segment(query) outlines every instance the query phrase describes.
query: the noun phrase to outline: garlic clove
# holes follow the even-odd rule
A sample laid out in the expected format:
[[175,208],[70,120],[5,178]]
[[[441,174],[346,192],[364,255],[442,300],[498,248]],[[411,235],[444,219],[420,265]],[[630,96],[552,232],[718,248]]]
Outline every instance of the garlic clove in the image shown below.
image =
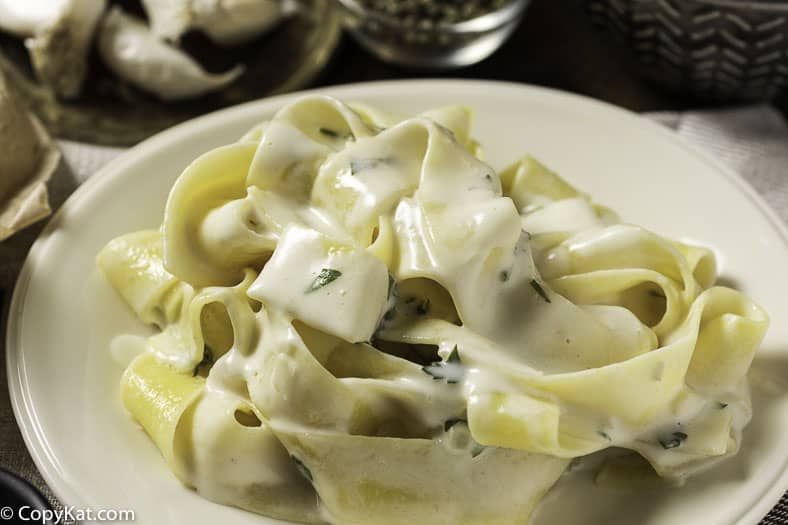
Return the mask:
[[200,29],[219,45],[228,46],[238,45],[253,39],[272,28],[284,18],[297,11],[297,4],[291,0],[142,0],[154,33],[171,41],[176,41],[189,29]]
[[118,76],[165,101],[184,99],[199,96],[226,86],[236,80],[244,71],[243,66],[239,65],[224,73],[218,74],[207,73],[198,63],[183,51],[158,39],[140,19],[123,13],[119,8],[114,7],[101,22],[98,39],[98,49],[103,60]]
[[78,96],[87,73],[88,65],[87,61],[96,26],[106,7],[106,0],[71,0],[54,23],[42,27],[35,36],[27,39],[25,43],[29,51],[34,70],[39,81],[51,87],[56,95],[66,99]]
[[51,26],[60,18],[67,7],[69,0],[55,0],[45,1],[33,0],[29,1],[11,0],[0,0],[0,30],[7,32],[19,37],[27,37],[34,36],[41,28]]
[[22,37],[27,37],[26,44],[36,76],[42,84],[49,86],[56,95],[62,98],[73,98],[80,93],[88,68],[87,59],[97,23],[106,8],[106,0],[0,0],[0,29]]
[[191,8],[191,0],[141,0],[149,22],[150,28],[153,33],[160,38],[173,42],[177,42],[183,34],[187,32],[192,26],[194,17]]

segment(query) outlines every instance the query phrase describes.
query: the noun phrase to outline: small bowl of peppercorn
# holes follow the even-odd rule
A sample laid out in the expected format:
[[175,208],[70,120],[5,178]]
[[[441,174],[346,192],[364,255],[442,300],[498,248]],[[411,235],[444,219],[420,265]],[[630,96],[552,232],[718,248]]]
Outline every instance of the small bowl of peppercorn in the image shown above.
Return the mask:
[[429,68],[452,68],[470,65],[480,61],[492,54],[511,34],[519,23],[530,0],[337,0],[344,14],[345,24],[352,36],[365,48],[384,61],[405,66]]

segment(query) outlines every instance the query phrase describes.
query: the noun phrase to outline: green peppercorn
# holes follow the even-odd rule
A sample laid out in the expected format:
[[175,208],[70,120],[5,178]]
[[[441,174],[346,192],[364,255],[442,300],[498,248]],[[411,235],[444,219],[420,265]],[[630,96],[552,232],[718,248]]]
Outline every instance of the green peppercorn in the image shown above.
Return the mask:
[[413,27],[422,30],[427,30],[436,24],[450,24],[472,19],[497,10],[501,8],[512,0],[358,0],[359,4],[368,9],[389,16],[398,18],[404,27]]

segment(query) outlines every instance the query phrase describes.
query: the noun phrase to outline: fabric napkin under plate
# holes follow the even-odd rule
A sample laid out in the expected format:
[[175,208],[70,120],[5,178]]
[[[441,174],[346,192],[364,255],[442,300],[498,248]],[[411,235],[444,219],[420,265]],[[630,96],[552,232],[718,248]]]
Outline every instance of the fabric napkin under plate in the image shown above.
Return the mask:
[[[680,113],[650,113],[647,117],[677,132],[687,143],[708,154],[743,176],[764,198],[784,222],[788,223],[788,126],[780,113],[770,106],[755,106],[722,110],[696,111]],[[2,300],[2,332],[0,340],[0,445],[0,467],[18,474],[38,487],[56,508],[63,507],[40,476],[25,447],[11,409],[5,367],[5,329],[8,304],[16,277],[30,246],[44,225],[38,224],[0,243],[0,296]],[[60,141],[64,161],[51,180],[49,189],[52,208],[56,210],[74,190],[101,167],[121,153],[123,149]],[[760,525],[788,525],[788,494],[785,494],[777,505],[763,520]]]

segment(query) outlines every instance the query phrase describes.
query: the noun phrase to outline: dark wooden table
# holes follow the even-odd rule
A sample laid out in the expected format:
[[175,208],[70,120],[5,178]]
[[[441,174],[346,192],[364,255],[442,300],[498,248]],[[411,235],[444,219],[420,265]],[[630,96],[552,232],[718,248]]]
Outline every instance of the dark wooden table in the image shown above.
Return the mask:
[[[565,90],[597,98],[636,111],[677,110],[709,106],[707,102],[683,95],[669,92],[648,82],[637,74],[637,64],[624,43],[615,38],[612,34],[593,25],[585,10],[583,0],[533,0],[521,25],[507,42],[489,58],[473,66],[447,71],[412,69],[389,65],[371,56],[346,35],[332,62],[316,82],[317,86],[386,79],[439,77],[487,79],[528,83]],[[774,103],[787,115],[788,104],[781,99]]]

